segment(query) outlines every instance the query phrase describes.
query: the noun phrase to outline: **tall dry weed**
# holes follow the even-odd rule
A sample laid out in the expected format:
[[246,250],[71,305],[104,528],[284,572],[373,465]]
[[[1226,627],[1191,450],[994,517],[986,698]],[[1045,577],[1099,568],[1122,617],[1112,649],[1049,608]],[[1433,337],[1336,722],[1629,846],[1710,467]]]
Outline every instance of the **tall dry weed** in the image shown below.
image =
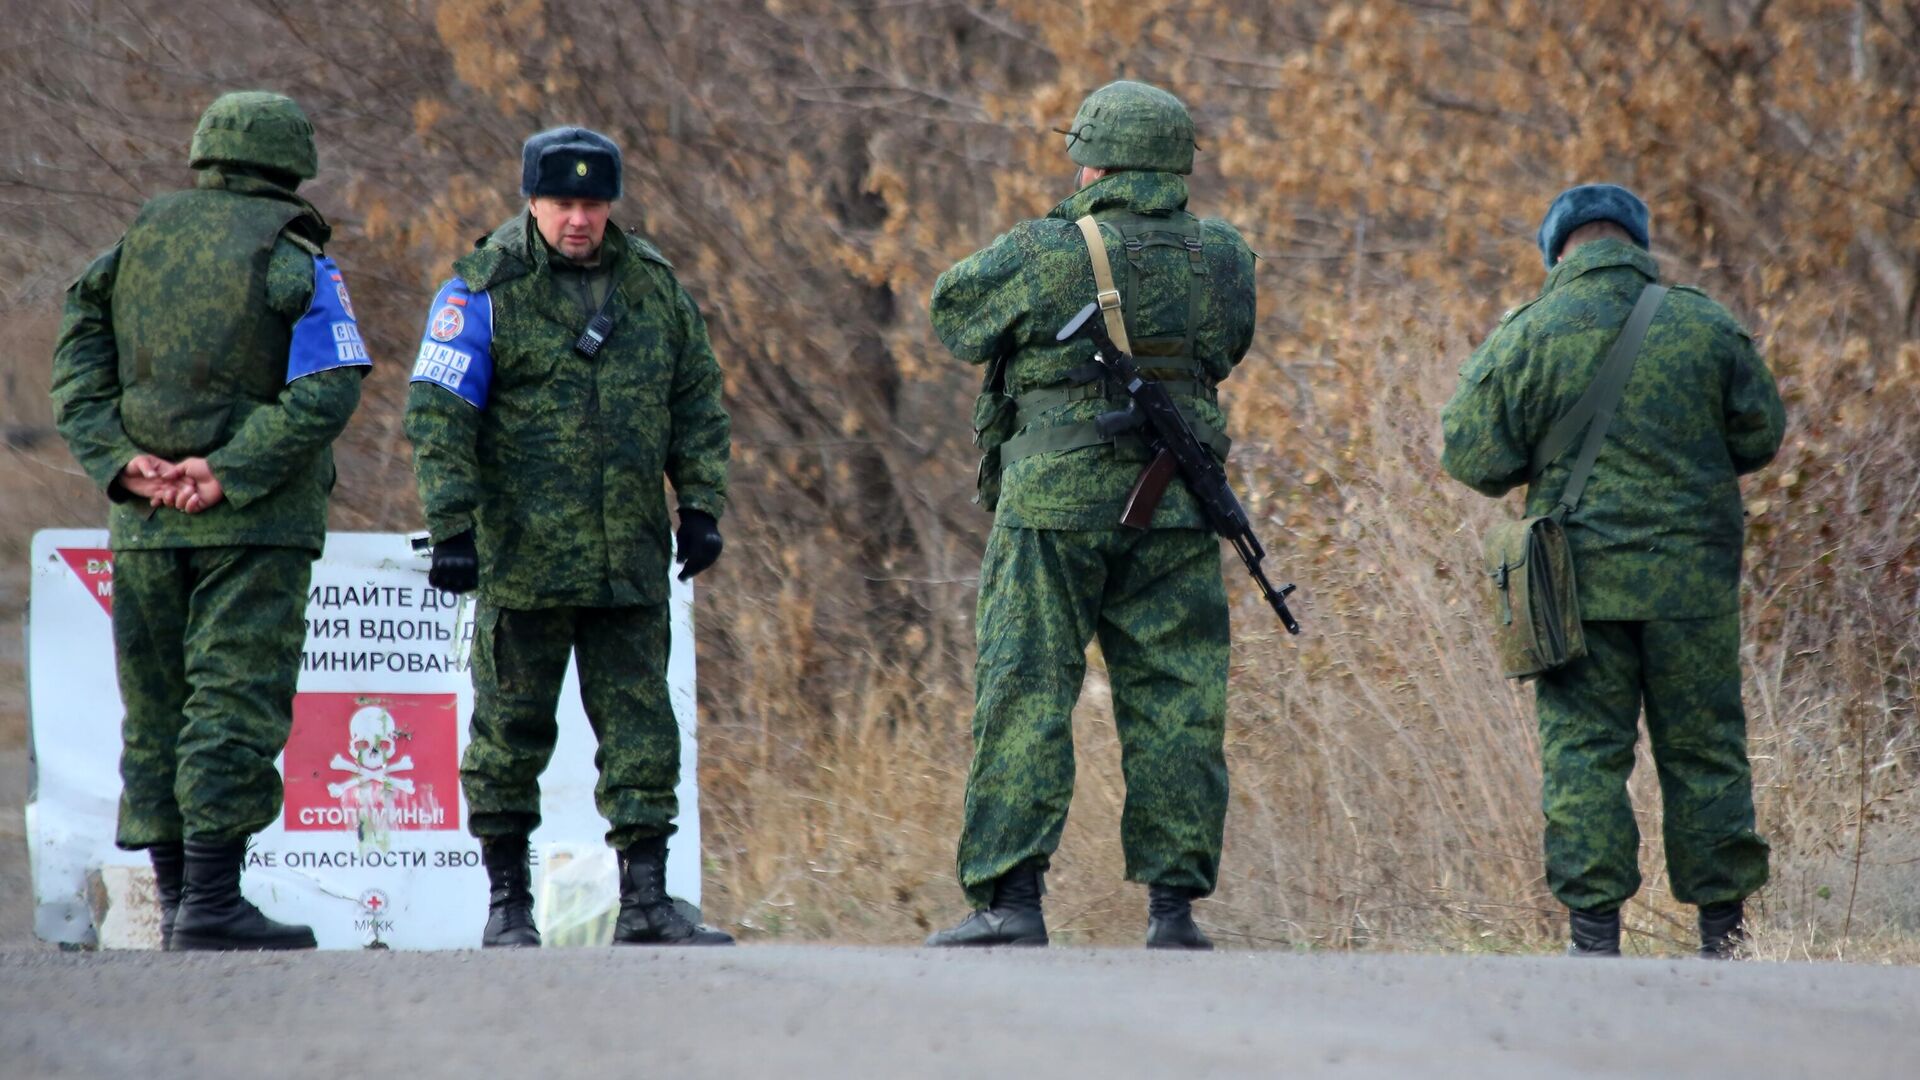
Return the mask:
[[[1480,499],[1438,471],[1438,415],[1471,342],[1461,322],[1404,318],[1404,298],[1381,298],[1357,316],[1314,375],[1321,401],[1338,403],[1311,421],[1298,411],[1291,377],[1258,355],[1229,384],[1243,493],[1280,575],[1298,578],[1306,637],[1288,638],[1227,559],[1236,628],[1228,746],[1233,789],[1222,883],[1202,918],[1225,941],[1254,946],[1526,950],[1552,946],[1562,935],[1562,911],[1545,889],[1540,863],[1539,764],[1531,691],[1499,679],[1486,625],[1487,588],[1475,570],[1480,532],[1519,504]],[[1916,796],[1911,532],[1856,505],[1863,528],[1836,531],[1811,565],[1752,558],[1747,583],[1746,695],[1761,827],[1774,844],[1774,884],[1754,901],[1756,954],[1780,958],[1913,958],[1920,925],[1920,796]],[[905,942],[960,909],[949,862],[968,754],[964,678],[923,685],[905,674],[860,666],[829,731],[778,738],[757,724],[708,723],[709,789],[738,845],[714,856],[715,907],[753,931]],[[1069,941],[1120,944],[1138,938],[1142,890],[1122,883],[1116,832],[1123,790],[1098,648],[1074,727],[1080,774],[1070,824],[1050,882],[1052,917]],[[1755,512],[1817,453],[1844,461],[1811,497],[1883,501],[1846,477],[1864,470],[1888,479],[1896,506],[1912,507],[1920,453],[1909,418],[1893,416],[1821,443],[1800,439],[1776,469],[1748,483]],[[1664,878],[1658,790],[1643,742],[1631,790],[1643,836],[1644,891],[1627,909],[1629,951],[1660,953],[1692,948],[1692,911],[1673,903]],[[1800,399],[1818,398],[1835,367],[1802,350]],[[804,643],[760,641],[767,656],[805,654]],[[1349,307],[1331,304],[1307,317],[1347,317]],[[1797,430],[1806,431],[1807,401],[1796,401]],[[1885,572],[1905,557],[1904,579]]]

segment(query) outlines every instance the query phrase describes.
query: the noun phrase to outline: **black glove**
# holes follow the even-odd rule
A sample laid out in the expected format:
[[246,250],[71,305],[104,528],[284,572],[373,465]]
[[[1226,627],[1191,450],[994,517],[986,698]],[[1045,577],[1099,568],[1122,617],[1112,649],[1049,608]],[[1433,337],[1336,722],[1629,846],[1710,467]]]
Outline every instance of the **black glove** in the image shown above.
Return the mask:
[[678,560],[684,565],[677,580],[686,581],[712,566],[722,552],[723,540],[714,517],[704,512],[682,507],[679,512],[680,521],[675,540]]
[[476,588],[478,583],[478,560],[472,531],[468,530],[433,545],[428,581],[434,588],[463,595]]

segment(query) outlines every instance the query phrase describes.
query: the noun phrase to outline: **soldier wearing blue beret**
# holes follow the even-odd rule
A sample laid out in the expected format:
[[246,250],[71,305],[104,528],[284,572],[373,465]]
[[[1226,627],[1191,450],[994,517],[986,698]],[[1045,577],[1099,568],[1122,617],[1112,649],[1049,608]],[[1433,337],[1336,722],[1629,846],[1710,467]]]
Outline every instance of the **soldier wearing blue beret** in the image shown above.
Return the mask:
[[[1668,875],[1675,899],[1698,906],[1702,956],[1729,957],[1741,938],[1744,899],[1768,880],[1768,844],[1756,831],[1741,693],[1739,597],[1744,518],[1738,477],[1767,465],[1781,444],[1786,419],[1774,381],[1748,333],[1727,310],[1693,287],[1675,286],[1664,295],[1650,293],[1654,311],[1588,473],[1589,481],[1564,518],[1587,654],[1538,677],[1537,704],[1543,762],[1546,881],[1570,913],[1572,949],[1576,955],[1618,955],[1621,907],[1640,887],[1636,818],[1627,789],[1642,708],[1662,792]],[[1589,388],[1643,292],[1659,282],[1645,203],[1624,187],[1593,183],[1566,190],[1552,202],[1536,237],[1549,273],[1539,298],[1509,313],[1467,363],[1443,416],[1446,471],[1493,498],[1528,484],[1527,516],[1548,515],[1561,505],[1582,454],[1566,452],[1535,466],[1535,449]]]

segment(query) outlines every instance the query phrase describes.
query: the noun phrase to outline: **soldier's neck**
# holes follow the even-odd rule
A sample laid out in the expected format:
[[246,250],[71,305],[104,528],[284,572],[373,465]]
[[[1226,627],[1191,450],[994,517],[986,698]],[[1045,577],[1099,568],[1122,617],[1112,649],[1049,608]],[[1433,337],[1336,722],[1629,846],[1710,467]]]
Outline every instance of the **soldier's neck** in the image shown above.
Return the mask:
[[549,265],[555,269],[575,271],[592,271],[600,269],[603,264],[603,256],[606,246],[604,242],[583,258],[576,259],[567,255],[548,241],[536,228],[534,230],[545,250]]

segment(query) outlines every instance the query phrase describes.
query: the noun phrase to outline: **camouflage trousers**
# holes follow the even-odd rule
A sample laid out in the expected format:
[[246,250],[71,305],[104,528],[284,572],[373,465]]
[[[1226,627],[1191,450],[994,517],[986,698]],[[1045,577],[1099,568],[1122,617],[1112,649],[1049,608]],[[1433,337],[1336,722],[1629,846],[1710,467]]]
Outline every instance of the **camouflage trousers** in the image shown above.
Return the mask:
[[1642,704],[1662,796],[1664,838],[1671,893],[1682,903],[1702,905],[1742,899],[1760,888],[1768,878],[1768,844],[1756,831],[1739,664],[1740,626],[1738,613],[1709,618],[1642,622],[1585,622],[1588,656],[1538,680],[1537,703],[1543,762],[1546,873],[1551,891],[1570,909],[1601,912],[1616,910],[1639,889],[1638,830],[1627,790]]
[[290,547],[221,547],[116,551],[114,571],[113,626],[119,682],[124,705],[118,845],[131,851],[184,839],[220,843],[242,840],[272,823],[282,804],[282,781],[275,762],[287,742],[305,632],[304,617],[314,552]]
[[478,607],[472,667],[476,704],[460,772],[473,836],[482,837],[530,833],[541,821],[539,779],[551,757],[558,734],[555,711],[570,656],[576,658],[584,710],[598,742],[596,808],[611,824],[607,843],[618,848],[675,831],[680,736],[668,694],[666,672],[670,641],[669,609],[666,604],[604,608],[505,609],[483,600]]
[[1229,623],[1217,538],[1203,530],[1046,530],[995,526],[983,558],[978,605],[974,748],[957,859],[958,879],[976,908],[991,903],[993,881],[1026,860],[1046,861],[1057,848],[1071,801],[1075,767],[1070,718],[1085,676],[1085,646],[1097,636],[1108,670],[1126,788],[1121,829],[1127,879],[1211,893],[1217,878],[1228,792],[1224,742]]

